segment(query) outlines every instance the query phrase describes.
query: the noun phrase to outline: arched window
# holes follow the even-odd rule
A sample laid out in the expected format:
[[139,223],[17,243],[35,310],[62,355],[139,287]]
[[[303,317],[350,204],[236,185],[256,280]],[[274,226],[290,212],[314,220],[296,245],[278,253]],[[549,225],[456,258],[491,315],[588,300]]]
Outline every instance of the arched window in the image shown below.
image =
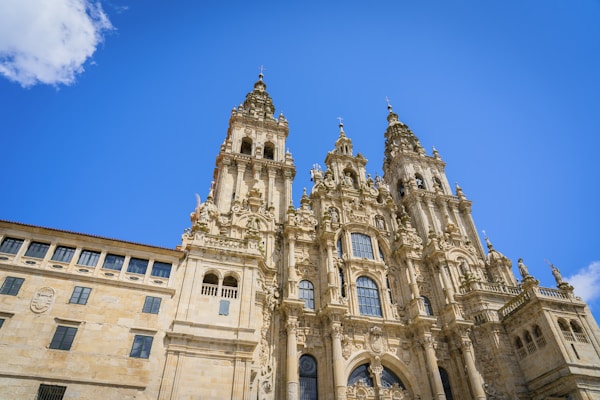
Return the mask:
[[450,382],[449,376],[445,369],[439,367],[439,372],[443,387],[446,399],[447,400],[453,400],[453,397]]
[[432,306],[430,300],[425,296],[421,296],[421,298],[423,302],[424,308],[426,315],[431,316],[433,316],[434,315]]
[[236,278],[232,276],[226,276],[223,281],[221,292],[221,296],[225,298],[237,298],[237,294],[238,288],[237,290],[238,283]]
[[391,387],[395,384],[396,384],[400,387],[405,388],[404,384],[396,374],[386,367],[384,365],[381,377],[381,386],[386,388]]
[[299,298],[305,301],[305,308],[314,310],[314,289],[313,285],[310,281],[306,280],[301,280],[299,286]]
[[357,279],[356,284],[359,308],[360,314],[381,317],[382,313],[380,304],[378,288],[375,282],[369,278],[364,276],[362,276]]
[[242,140],[240,151],[241,154],[251,155],[252,153],[252,139],[248,137],[244,137]]
[[371,239],[369,236],[361,233],[351,233],[351,237],[353,252],[354,257],[374,259],[373,250]]
[[529,331],[525,331],[524,338],[525,336],[525,341],[528,353],[530,354],[536,351],[537,349],[534,343],[531,335]]
[[525,358],[527,354],[522,341],[520,337],[517,337],[515,340],[515,345],[517,349],[517,354],[520,359],[521,359]]
[[425,184],[425,183],[422,176],[421,175],[417,173],[416,175],[415,173],[415,181],[418,189],[426,189]]
[[533,334],[537,345],[539,347],[543,347],[546,343],[543,333],[539,325],[535,325],[533,330]]
[[263,156],[263,158],[271,160],[275,159],[274,158],[274,144],[270,142],[266,142],[264,145]]
[[588,340],[581,326],[577,321],[571,319],[570,324],[571,328],[577,341],[581,342],[588,343]]
[[346,297],[345,284],[344,274],[342,268],[340,268],[338,269],[339,273],[339,277],[340,293],[342,297]]
[[338,258],[342,258],[343,252],[342,244],[342,240],[340,237],[337,242],[337,252]]
[[561,331],[565,340],[570,341],[575,341],[575,338],[570,328],[568,323],[563,319],[562,318],[557,321]]
[[204,276],[202,284],[201,293],[202,295],[217,296],[218,294],[218,278],[214,273],[209,273]]
[[301,355],[299,362],[300,393],[300,400],[318,400],[317,370],[317,364],[314,358],[309,355]]
[[438,189],[443,192],[443,187],[441,181],[438,177],[434,177],[433,180],[434,187]]
[[369,369],[369,364],[362,364],[354,369],[350,375],[348,379],[347,386],[351,386],[357,383],[357,382],[361,382],[365,384],[365,386],[369,387],[373,387],[373,381],[370,374]]
[[402,181],[399,181],[397,187],[397,189],[399,197],[403,197],[405,194],[405,189],[404,185]]

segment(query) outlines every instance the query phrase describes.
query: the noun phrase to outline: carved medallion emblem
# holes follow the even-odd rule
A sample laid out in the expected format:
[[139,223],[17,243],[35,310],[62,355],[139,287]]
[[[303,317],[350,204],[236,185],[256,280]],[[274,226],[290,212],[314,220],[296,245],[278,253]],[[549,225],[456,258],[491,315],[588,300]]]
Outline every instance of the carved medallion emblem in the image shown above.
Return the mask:
[[32,299],[30,307],[34,313],[42,313],[48,310],[53,303],[55,298],[55,290],[50,287],[45,287],[37,290]]

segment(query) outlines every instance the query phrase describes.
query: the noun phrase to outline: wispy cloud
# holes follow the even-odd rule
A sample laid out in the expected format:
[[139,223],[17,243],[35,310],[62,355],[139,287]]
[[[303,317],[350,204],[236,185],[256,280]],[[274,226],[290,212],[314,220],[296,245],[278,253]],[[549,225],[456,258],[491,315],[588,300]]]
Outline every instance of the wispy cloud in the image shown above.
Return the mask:
[[83,65],[94,53],[99,43],[103,42],[103,33],[114,28],[99,3],[88,0],[0,0],[0,73],[9,79],[27,87],[40,83],[54,85],[74,83],[77,74],[84,71]]
[[565,280],[575,287],[575,294],[583,298],[588,303],[592,302],[600,298],[600,261],[594,261],[586,267],[582,269],[574,275],[565,278]]

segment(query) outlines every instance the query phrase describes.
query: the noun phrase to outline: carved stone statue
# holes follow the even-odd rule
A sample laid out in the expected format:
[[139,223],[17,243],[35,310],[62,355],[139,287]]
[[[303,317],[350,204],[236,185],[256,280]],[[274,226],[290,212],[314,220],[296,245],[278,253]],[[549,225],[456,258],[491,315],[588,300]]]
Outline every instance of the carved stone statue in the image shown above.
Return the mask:
[[526,266],[523,262],[523,260],[524,259],[520,258],[518,260],[518,267],[521,275],[523,279],[524,279],[531,276],[530,275]]

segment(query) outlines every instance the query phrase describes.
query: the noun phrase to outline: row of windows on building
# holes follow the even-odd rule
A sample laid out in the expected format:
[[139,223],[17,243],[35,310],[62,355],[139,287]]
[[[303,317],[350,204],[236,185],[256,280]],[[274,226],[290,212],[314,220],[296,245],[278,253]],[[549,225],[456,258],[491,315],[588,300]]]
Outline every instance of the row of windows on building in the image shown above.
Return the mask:
[[[50,247],[50,243],[37,242],[33,241],[29,245],[24,255],[26,257],[44,259]],[[56,246],[53,255],[49,260],[59,262],[70,263],[75,253],[76,248],[67,246]],[[101,252],[83,249],[78,258],[77,265],[92,267],[96,267],[100,259]],[[105,257],[102,266],[103,269],[121,271],[124,266],[126,257],[121,255],[107,253]],[[6,237],[0,245],[0,253],[13,254],[17,254],[25,240],[16,238]],[[146,274],[150,261],[145,259],[131,257],[127,265],[126,271],[135,274]],[[151,276],[163,278],[169,278],[170,276],[172,265],[164,262],[155,261],[152,263]]]
[[[17,296],[25,280],[24,278],[15,277],[11,276],[7,276],[2,284],[0,288],[0,294],[4,295]],[[75,286],[68,303],[73,304],[86,305],[92,291],[92,288],[80,286]],[[142,310],[143,313],[158,314],[162,300],[160,297],[146,296]]]
[[[417,188],[423,190],[427,190],[427,186],[424,179],[419,173],[416,173],[414,177]],[[444,192],[443,186],[441,180],[437,177],[432,177],[432,184],[434,188]],[[398,195],[402,198],[406,192],[404,184],[401,180],[398,184]]]
[[[78,331],[78,327],[63,325],[58,325],[49,345],[49,349],[69,351],[71,348],[74,340]],[[129,357],[137,358],[149,358],[150,353],[153,341],[153,336],[135,334]]]
[[[535,325],[530,329],[525,329],[523,333],[515,338],[515,345],[517,349],[517,354],[521,360],[546,345],[546,340],[544,337],[543,332],[539,325]],[[565,340],[570,342],[578,342],[589,343],[588,339],[579,323],[574,320],[567,321],[560,317],[557,321],[558,325]],[[570,344],[577,358],[579,358],[579,354],[572,343]]]
[[[244,137],[241,144],[240,149],[240,153],[247,155],[252,155],[253,147],[253,143],[252,139],[248,137]],[[272,142],[265,142],[262,152],[262,156],[264,159],[273,160],[274,156],[275,147]]]

